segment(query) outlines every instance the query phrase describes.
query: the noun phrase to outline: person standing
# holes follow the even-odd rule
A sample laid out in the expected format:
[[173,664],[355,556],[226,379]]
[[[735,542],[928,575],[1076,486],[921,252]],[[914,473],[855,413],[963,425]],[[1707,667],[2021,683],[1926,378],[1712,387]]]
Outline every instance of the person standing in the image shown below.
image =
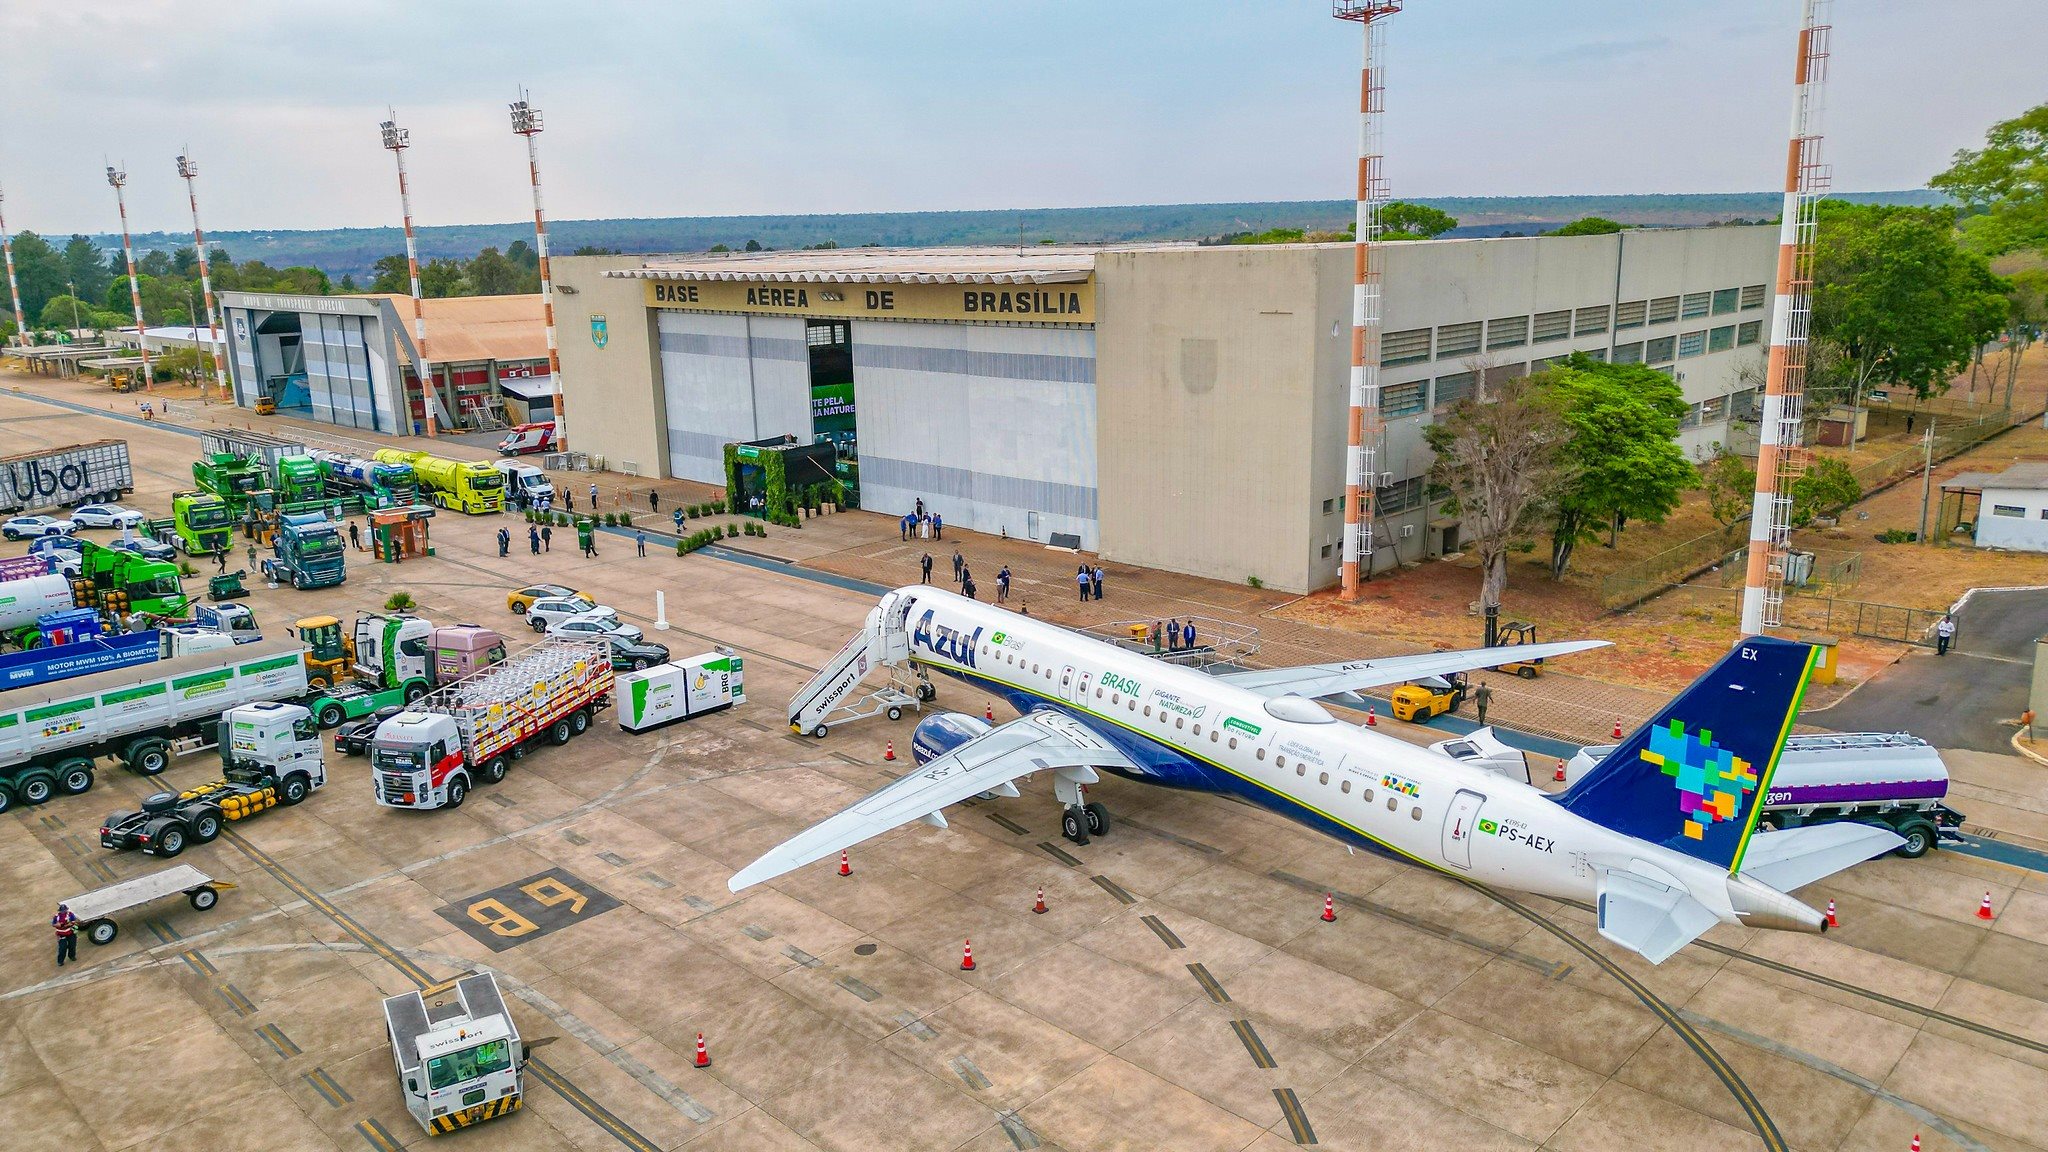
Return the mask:
[[592,512],[598,511],[599,501],[599,490],[597,484],[594,482],[589,485],[590,508]]
[[1162,625],[1156,620],[1151,631],[1151,640],[1155,655],[1161,650],[1162,638]]
[[926,552],[922,557],[920,564],[920,583],[929,584],[930,577],[933,566],[933,559],[930,553]]
[[943,517],[934,511],[931,518],[933,534],[934,539],[943,539]]
[[907,514],[899,520],[899,535],[901,541],[907,542],[913,518]]
[[636,529],[636,543],[638,555],[642,557],[646,556],[646,535],[644,529]]
[[356,550],[361,551],[363,547],[360,536],[360,527],[358,523],[354,521],[350,521],[349,526],[349,537],[352,544]]
[[1182,636],[1182,646],[1184,650],[1193,650],[1195,646],[1196,628],[1192,617],[1183,623]]
[[977,598],[976,591],[976,586],[971,576],[963,580],[963,593],[968,599],[973,600]]
[[1006,605],[1011,577],[1010,570],[1006,564],[998,572],[996,579],[996,603]]
[[1076,580],[1079,598],[1080,602],[1087,602],[1090,597],[1091,586],[1087,571],[1083,568],[1077,570]]
[[1956,628],[1952,614],[1945,614],[1936,626],[1937,650],[1937,656],[1945,656],[1952,644]]
[[925,511],[925,504],[921,497],[915,500],[914,514],[920,520],[924,519]]
[[511,540],[509,529],[501,526],[497,535],[500,558],[509,556],[509,547]]
[[1474,699],[1478,724],[1483,727],[1487,722],[1487,715],[1492,697],[1493,691],[1487,682],[1481,681],[1474,693]]
[[685,512],[683,508],[679,506],[672,509],[672,519],[675,531],[680,536],[685,518]]
[[1180,621],[1176,618],[1169,620],[1166,625],[1166,632],[1169,651],[1178,651],[1180,647],[1182,631]]
[[544,525],[540,530],[540,536],[544,552],[551,552],[551,545],[552,533],[551,526]]
[[573,495],[573,490],[565,485],[562,491],[565,503],[565,510],[569,512],[574,512]]
[[[224,548],[216,549],[217,571],[224,573],[225,567],[227,550]],[[351,522],[351,529],[354,530],[354,524]]]
[[1101,601],[1103,595],[1104,571],[1098,564],[1090,573],[1090,580],[1093,600]]
[[659,495],[657,491],[650,489],[649,497],[650,505],[650,510],[656,514],[659,510]]
[[51,921],[56,939],[57,966],[62,967],[68,960],[73,961],[77,960],[76,945],[77,919],[65,903],[58,903],[56,912]]
[[956,584],[961,582],[965,564],[964,559],[957,547],[952,556],[952,564],[953,578]]
[[541,553],[541,540],[538,526],[529,525],[529,539],[530,553],[536,555]]

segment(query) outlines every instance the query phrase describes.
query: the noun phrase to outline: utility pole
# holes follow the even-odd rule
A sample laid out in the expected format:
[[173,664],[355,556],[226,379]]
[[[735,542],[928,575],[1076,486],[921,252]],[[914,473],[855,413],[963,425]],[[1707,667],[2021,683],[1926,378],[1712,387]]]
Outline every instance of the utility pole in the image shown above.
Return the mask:
[[436,435],[436,408],[438,398],[427,348],[423,301],[404,156],[405,149],[409,147],[409,131],[396,126],[395,111],[380,126],[383,147],[393,152],[396,162],[403,217],[405,242],[413,304],[416,365],[421,384],[425,432],[430,439]]
[[510,105],[513,131],[526,139],[533,197],[538,265],[551,380],[555,449],[559,451],[567,451],[566,416],[554,314],[549,255],[537,158],[537,137],[544,128],[541,110],[529,103],[523,90],[520,99]]
[[[5,271],[12,301],[17,330],[16,341],[23,346],[29,345],[29,332],[27,328],[12,255],[10,235],[5,227],[4,211],[0,211],[0,256],[4,256]],[[0,192],[0,203],[4,203],[4,192]]]
[[[187,185],[192,214],[196,253],[208,325],[217,401],[227,399],[229,395],[225,374],[223,345],[216,317],[216,305],[210,281],[209,259],[196,200],[196,164],[185,153],[177,157],[178,172]],[[196,322],[194,328],[195,348],[198,343]]]
[[146,340],[146,330],[129,228],[125,210],[124,186],[127,178],[126,174],[109,165],[106,169],[107,182],[115,189],[120,214],[124,257],[131,290],[131,299],[142,361],[145,392],[153,392],[153,372]]
[[1932,489],[1932,459],[1935,431],[1936,419],[1930,415],[1928,426],[1924,435],[1923,462],[1923,483],[1922,502],[1919,526],[1919,543],[1925,545],[1931,542],[1929,535],[1929,511]]

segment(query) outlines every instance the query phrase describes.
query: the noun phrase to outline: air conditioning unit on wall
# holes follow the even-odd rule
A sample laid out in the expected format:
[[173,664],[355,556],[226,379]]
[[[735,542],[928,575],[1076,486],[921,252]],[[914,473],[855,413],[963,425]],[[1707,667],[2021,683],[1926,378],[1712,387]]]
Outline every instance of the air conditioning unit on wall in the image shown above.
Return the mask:
[[1405,539],[1411,538],[1415,532],[1415,526],[1412,524],[1405,524],[1401,526],[1399,534],[1400,538]]

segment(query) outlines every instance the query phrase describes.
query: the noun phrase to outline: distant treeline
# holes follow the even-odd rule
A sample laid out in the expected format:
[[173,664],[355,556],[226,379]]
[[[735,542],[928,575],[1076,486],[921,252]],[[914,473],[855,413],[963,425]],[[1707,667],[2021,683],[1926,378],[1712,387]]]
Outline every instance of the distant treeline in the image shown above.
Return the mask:
[[[983,245],[1195,240],[1278,229],[1341,231],[1354,217],[1352,201],[1321,201],[1199,204],[820,215],[782,215],[550,221],[550,246],[559,254],[583,249],[654,253],[746,248],[749,241],[762,248]],[[1776,217],[1781,198],[1776,192],[1655,195],[1430,198],[1413,201],[1457,216],[1462,224],[1450,235],[1473,236],[1539,232],[1591,215],[1639,226],[1696,226]],[[227,231],[212,235],[242,257],[277,266],[311,266],[333,277],[375,278],[379,261],[403,249],[402,232],[394,227],[260,232]],[[489,247],[509,252],[515,242],[531,242],[530,223],[432,226],[418,230],[421,259],[468,260]],[[1839,198],[1862,203],[1925,204],[1941,202],[1940,193],[1925,190],[1838,194]],[[169,251],[190,241],[189,234],[155,233],[136,236],[139,246]],[[119,244],[116,236],[93,237],[108,247]]]

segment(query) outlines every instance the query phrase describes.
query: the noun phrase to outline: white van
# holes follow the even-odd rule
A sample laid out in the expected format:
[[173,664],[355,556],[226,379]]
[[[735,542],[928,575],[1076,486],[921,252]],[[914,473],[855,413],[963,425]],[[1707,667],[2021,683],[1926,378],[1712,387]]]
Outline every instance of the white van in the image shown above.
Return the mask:
[[504,478],[509,506],[521,508],[537,507],[544,497],[551,502],[556,492],[545,474],[534,466],[510,460],[497,460],[494,465]]

